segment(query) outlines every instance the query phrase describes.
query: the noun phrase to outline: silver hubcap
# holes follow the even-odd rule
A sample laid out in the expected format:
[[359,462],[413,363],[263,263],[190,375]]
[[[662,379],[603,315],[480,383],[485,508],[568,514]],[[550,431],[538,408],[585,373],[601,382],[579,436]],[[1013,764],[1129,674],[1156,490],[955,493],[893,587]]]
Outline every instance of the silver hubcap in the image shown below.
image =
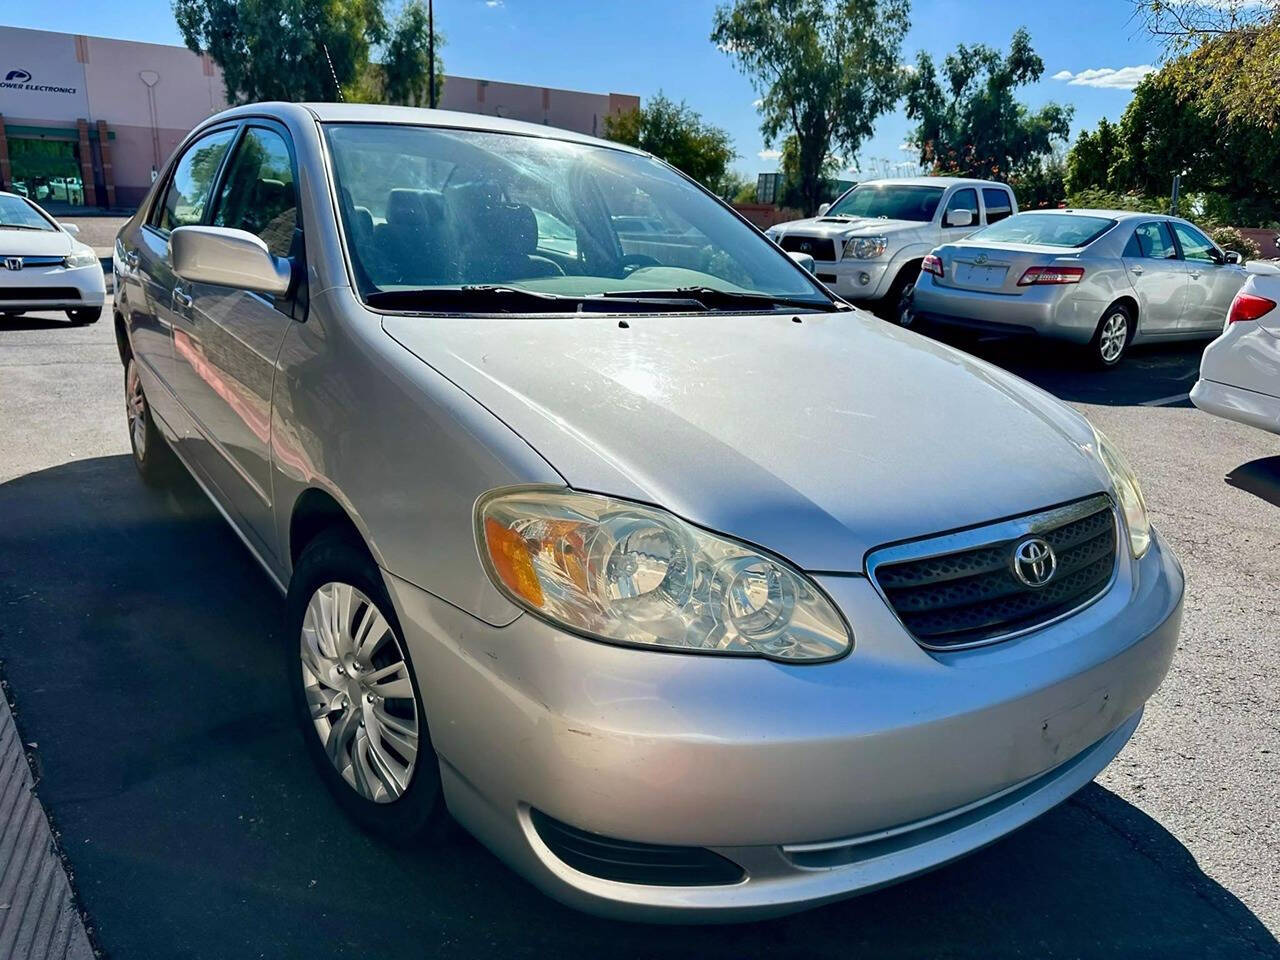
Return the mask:
[[130,360],[126,371],[126,413],[134,452],[139,460],[144,460],[146,453],[146,403],[135,360]]
[[915,283],[911,283],[904,288],[901,295],[898,308],[898,321],[901,326],[910,326],[913,320],[912,303]]
[[1109,363],[1116,361],[1123,351],[1127,337],[1127,321],[1124,315],[1119,313],[1114,313],[1108,317],[1104,323],[1099,340],[1099,346],[1102,358]]
[[400,641],[376,606],[362,592],[347,583],[329,582],[318,588],[311,597],[305,613],[300,642],[303,684],[315,729],[333,766],[361,796],[383,804],[398,799],[410,785],[418,752],[419,728],[417,705]]

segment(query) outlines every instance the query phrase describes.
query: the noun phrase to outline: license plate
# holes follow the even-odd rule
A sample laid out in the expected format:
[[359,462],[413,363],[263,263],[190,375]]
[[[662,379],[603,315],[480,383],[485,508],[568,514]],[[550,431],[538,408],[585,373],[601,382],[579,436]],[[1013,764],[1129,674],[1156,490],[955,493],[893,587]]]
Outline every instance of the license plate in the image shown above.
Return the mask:
[[994,287],[1003,286],[1008,268],[1004,266],[957,263],[956,280],[960,284],[983,287]]

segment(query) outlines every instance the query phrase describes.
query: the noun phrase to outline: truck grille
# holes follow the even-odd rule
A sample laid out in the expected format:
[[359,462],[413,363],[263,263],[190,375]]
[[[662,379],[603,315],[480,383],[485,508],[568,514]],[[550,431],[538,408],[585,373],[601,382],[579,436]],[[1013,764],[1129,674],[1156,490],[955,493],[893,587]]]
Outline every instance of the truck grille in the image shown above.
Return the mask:
[[836,258],[834,241],[829,239],[795,235],[784,235],[779,242],[783,251],[808,253],[817,261],[835,262]]
[[[1104,593],[1115,573],[1118,540],[1116,516],[1110,497],[1099,495],[1067,506],[971,530],[890,547],[873,552],[868,559],[868,572],[901,622],[924,647],[950,649],[988,643],[1043,626],[1093,601]],[[1017,551],[1029,543],[1020,564]]]

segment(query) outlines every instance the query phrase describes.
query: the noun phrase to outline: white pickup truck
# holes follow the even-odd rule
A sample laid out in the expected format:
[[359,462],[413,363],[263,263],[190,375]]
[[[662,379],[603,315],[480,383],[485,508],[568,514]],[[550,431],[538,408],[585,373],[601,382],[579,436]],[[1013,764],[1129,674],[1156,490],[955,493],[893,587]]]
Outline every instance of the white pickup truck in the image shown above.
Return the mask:
[[944,176],[866,181],[853,187],[828,206],[821,207],[817,217],[774,225],[765,233],[788,252],[812,255],[818,278],[840,297],[878,307],[882,316],[899,323],[909,314],[910,299],[923,257],[939,245],[961,239],[981,227],[1017,213],[1017,202],[1009,185],[993,181]]

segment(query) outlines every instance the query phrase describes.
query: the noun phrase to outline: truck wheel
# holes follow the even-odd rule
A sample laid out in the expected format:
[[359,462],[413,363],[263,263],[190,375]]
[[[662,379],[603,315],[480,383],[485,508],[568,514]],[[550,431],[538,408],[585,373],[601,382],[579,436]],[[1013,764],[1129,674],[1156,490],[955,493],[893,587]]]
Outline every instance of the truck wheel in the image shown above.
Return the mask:
[[903,327],[911,326],[914,321],[913,302],[914,289],[922,266],[918,262],[905,265],[899,273],[884,300],[883,317],[890,322]]

